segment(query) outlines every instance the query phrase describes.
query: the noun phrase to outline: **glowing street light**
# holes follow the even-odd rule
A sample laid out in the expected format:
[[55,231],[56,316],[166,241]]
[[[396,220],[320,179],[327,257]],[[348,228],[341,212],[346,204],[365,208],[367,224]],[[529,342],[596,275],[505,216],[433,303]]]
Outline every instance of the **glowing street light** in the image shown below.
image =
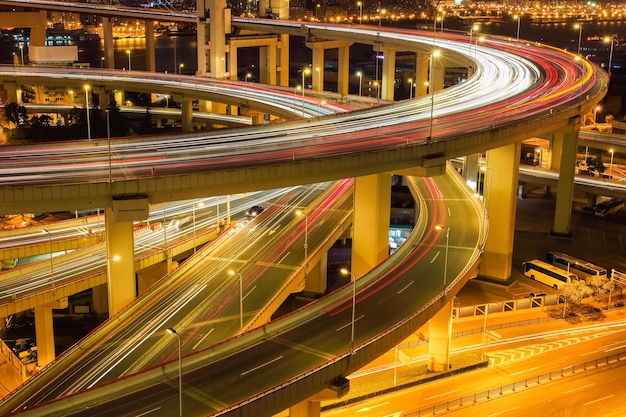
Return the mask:
[[304,244],[303,249],[304,247],[305,265],[305,277],[307,272],[308,266],[308,214],[305,212],[301,210],[296,210],[295,214],[298,216],[304,216],[305,218],[305,235]]
[[519,39],[520,37],[520,30],[521,16],[519,15],[515,15],[513,16],[517,21],[517,33],[516,38]]
[[605,42],[610,42],[610,51],[608,65],[608,73],[610,77],[611,73],[612,63],[614,44],[614,40],[613,36],[609,36],[611,37],[606,37],[602,40]]
[[352,304],[351,327],[350,351],[350,353],[354,355],[354,345],[355,323],[355,318],[356,296],[356,281],[357,279],[355,274],[346,268],[343,268],[339,271],[344,275],[348,275],[351,277],[353,285],[352,286]]
[[305,79],[305,75],[309,75],[311,72],[312,71],[308,68],[306,68],[302,70],[302,114],[304,117],[304,99],[305,93],[304,94],[305,87],[305,83],[304,85]]
[[233,270],[228,270],[228,274],[232,276],[237,275],[239,278],[239,292],[240,298],[239,302],[240,306],[240,331],[244,330],[243,329],[243,278],[242,274]]
[[42,232],[46,233],[48,237],[48,239],[50,266],[51,278],[52,288],[54,291],[55,285],[55,280],[53,262],[52,244],[51,233],[46,229],[42,229]]
[[21,64],[23,67],[24,63],[24,58],[23,45],[19,45],[21,58]]
[[442,289],[444,293],[444,297],[446,293],[447,273],[448,265],[449,240],[449,237],[450,227],[447,227],[438,225],[434,227],[438,230],[445,230],[446,232],[446,245],[445,250],[444,265],[444,269],[443,282]]
[[358,0],[357,5],[359,8],[359,23],[362,24],[362,10],[363,4],[360,0],[359,2]]
[[612,178],[612,169],[613,163],[614,151],[615,150],[611,149],[609,151],[611,155],[610,162],[609,174],[609,178]]
[[131,61],[131,52],[132,51],[128,50],[126,52],[128,56],[128,66],[130,72],[132,70]]
[[179,382],[179,417],[183,417],[183,412],[182,397],[183,393],[182,388],[182,342],[181,337],[174,328],[167,328],[166,331],[170,334],[172,334],[177,337],[178,343],[178,362],[179,378],[178,376]]
[[594,109],[593,116],[593,123],[594,127],[596,126],[597,122],[597,112],[602,109],[601,108],[600,106],[596,106]]
[[179,75],[182,75],[182,70],[184,66],[184,63],[180,63],[179,66]]
[[85,85],[84,87],[85,91],[86,109],[86,113],[87,127],[88,140],[91,140],[90,118],[89,103],[89,91],[90,87],[89,85]]
[[409,78],[408,81],[410,85],[410,99],[414,98],[413,97],[413,79],[411,78]]
[[357,75],[359,78],[359,96],[363,95],[362,94],[362,75],[363,75],[361,71],[359,71],[358,70]]
[[583,27],[582,23],[576,23],[574,26],[575,29],[578,29],[579,32],[578,37],[578,42],[577,55],[581,56],[580,55],[581,44],[582,36],[582,31]]

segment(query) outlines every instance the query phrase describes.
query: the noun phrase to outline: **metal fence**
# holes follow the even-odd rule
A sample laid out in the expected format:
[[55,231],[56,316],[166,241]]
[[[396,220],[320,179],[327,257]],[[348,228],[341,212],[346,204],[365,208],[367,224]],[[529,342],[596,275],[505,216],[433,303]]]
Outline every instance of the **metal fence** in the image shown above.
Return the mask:
[[544,382],[562,378],[611,364],[620,362],[626,358],[626,353],[620,353],[585,362],[518,381],[481,392],[465,396],[410,413],[404,415],[407,417],[415,417],[430,416],[467,406],[470,406],[480,402],[486,402],[493,398],[516,392],[517,390],[530,388]]

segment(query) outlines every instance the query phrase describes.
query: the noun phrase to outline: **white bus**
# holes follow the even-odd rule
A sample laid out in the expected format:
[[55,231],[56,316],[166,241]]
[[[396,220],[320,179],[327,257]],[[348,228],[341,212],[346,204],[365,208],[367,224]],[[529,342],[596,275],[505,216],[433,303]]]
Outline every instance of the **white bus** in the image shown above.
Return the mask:
[[576,274],[569,272],[547,263],[540,260],[532,260],[522,263],[523,267],[524,275],[532,279],[547,285],[557,290],[561,290],[565,284],[577,279],[578,279]]
[[567,271],[573,272],[581,279],[587,280],[591,278],[600,277],[607,277],[607,269],[605,268],[575,257],[561,252],[548,252],[546,256],[546,261],[551,264]]
[[620,210],[624,208],[624,200],[616,198],[612,198],[597,204],[593,209],[594,213],[596,217],[605,217],[610,214],[613,214]]

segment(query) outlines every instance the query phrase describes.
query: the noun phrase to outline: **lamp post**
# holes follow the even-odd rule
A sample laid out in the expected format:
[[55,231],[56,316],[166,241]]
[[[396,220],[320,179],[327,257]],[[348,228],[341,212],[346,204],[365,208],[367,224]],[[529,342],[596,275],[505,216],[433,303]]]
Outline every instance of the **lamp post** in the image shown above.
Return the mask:
[[593,123],[594,127],[596,126],[597,122],[597,113],[601,108],[600,106],[596,106],[595,108],[594,106],[593,119]]
[[89,85],[85,85],[84,87],[85,91],[86,109],[87,130],[88,140],[91,140],[90,118],[89,103],[89,91],[90,87]]
[[233,270],[228,270],[228,274],[232,276],[237,275],[239,278],[239,292],[240,298],[239,302],[240,306],[240,331],[244,330],[243,329],[243,278],[242,274]]
[[614,151],[615,150],[611,149],[609,151],[611,155],[610,161],[609,174],[609,178],[612,178],[612,167],[613,163]]
[[111,144],[110,123],[110,110],[108,107],[106,110],[107,136],[108,151],[109,179],[109,183],[113,182],[112,181],[112,170],[111,149]]
[[245,82],[248,83],[248,80],[251,78],[252,74],[250,73],[246,73],[245,78]]
[[303,245],[304,250],[305,262],[304,261],[305,269],[305,275],[306,277],[308,266],[308,214],[305,212],[301,210],[296,210],[295,214],[298,216],[303,216],[304,214],[305,220],[305,228],[304,247]]
[[184,66],[184,63],[180,63],[179,66],[179,75],[182,75],[182,70]]
[[358,70],[357,75],[359,79],[359,96],[363,95],[362,94],[362,72]]
[[312,71],[308,68],[306,68],[302,70],[302,114],[304,117],[304,101],[305,93],[304,94],[305,87],[305,83],[304,85],[305,79],[305,75],[309,75],[311,72]]
[[377,9],[379,21],[379,28],[380,28],[382,24],[381,19],[381,14],[382,16],[381,9],[381,3],[379,0],[378,5],[378,9]]
[[444,293],[444,297],[446,294],[447,272],[448,267],[448,263],[449,241],[449,237],[450,227],[446,227],[438,225],[434,227],[438,230],[446,230],[446,244],[444,262],[444,267],[443,282],[442,289]]
[[578,36],[578,40],[577,55],[581,56],[580,55],[581,44],[582,36],[582,31],[583,27],[582,23],[576,23],[574,26],[575,29],[578,29],[579,33]]
[[514,19],[518,20],[517,21],[517,32],[516,39],[519,39],[520,37],[520,30],[521,16],[519,15],[514,15]]
[[429,77],[430,79],[429,84],[431,99],[430,119],[429,134],[427,140],[428,143],[430,143],[432,139],[433,126],[434,106],[434,90],[435,90],[433,82],[435,77],[433,71],[437,69],[434,65],[434,58],[439,57],[440,53],[439,49],[435,49],[431,54],[429,58],[429,68],[430,66]]
[[131,62],[131,52],[132,51],[128,50],[126,52],[128,56],[128,63],[129,71],[133,70],[132,69]]
[[356,279],[357,281],[356,275],[352,272],[345,268],[343,268],[339,271],[344,275],[348,275],[351,277],[353,285],[352,286],[352,303],[351,326],[350,352],[352,356],[354,353],[354,345],[355,323],[355,318],[356,296]]
[[71,103],[73,106],[74,102],[74,92],[73,90],[69,90],[69,92],[71,100]]
[[608,65],[608,71],[609,76],[611,75],[612,61],[613,56],[614,40],[612,36],[610,37],[606,37],[604,38],[604,42],[610,42],[610,51]]
[[410,86],[410,99],[414,98],[413,97],[413,79],[411,78],[408,79]]
[[318,20],[319,20],[318,15],[319,11],[318,13],[320,7],[322,6],[318,3],[316,4],[315,13],[315,19]]
[[357,5],[359,8],[359,23],[362,24],[362,10],[363,4],[360,0],[359,2],[358,0]]
[[440,9],[441,15],[441,32],[443,32],[444,28],[444,19],[445,11],[442,9]]
[[101,68],[103,68],[105,59],[105,57],[101,57]]
[[21,58],[21,64],[23,67],[24,63],[24,58],[23,45],[19,45]]
[[182,342],[181,337],[174,328],[167,328],[166,331],[170,334],[172,334],[177,337],[178,343],[178,368],[179,376],[178,374],[179,384],[178,388],[179,392],[179,417],[183,417],[182,386]]
[[48,237],[48,241],[50,264],[51,280],[53,290],[55,287],[55,280],[53,263],[52,244],[51,233],[46,229],[42,229],[42,232],[46,233]]

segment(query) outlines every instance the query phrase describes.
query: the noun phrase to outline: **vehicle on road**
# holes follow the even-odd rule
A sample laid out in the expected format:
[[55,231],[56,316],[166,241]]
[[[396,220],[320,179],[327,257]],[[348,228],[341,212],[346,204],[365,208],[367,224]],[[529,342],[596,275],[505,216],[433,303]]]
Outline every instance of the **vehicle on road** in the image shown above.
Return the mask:
[[560,291],[565,284],[569,283],[579,278],[576,274],[569,272],[540,260],[534,259],[536,260],[530,260],[523,263],[523,271],[525,276],[549,286]]
[[593,209],[594,213],[596,217],[605,217],[609,215],[609,214],[613,214],[624,208],[624,200],[616,198],[612,198],[597,204]]
[[565,270],[573,272],[581,279],[587,280],[598,277],[607,277],[607,269],[601,266],[596,265],[589,262],[561,252],[548,252],[546,256],[546,262]]
[[256,206],[252,206],[246,213],[246,216],[251,217],[255,217],[262,213],[264,211],[264,207],[259,205],[254,205]]

